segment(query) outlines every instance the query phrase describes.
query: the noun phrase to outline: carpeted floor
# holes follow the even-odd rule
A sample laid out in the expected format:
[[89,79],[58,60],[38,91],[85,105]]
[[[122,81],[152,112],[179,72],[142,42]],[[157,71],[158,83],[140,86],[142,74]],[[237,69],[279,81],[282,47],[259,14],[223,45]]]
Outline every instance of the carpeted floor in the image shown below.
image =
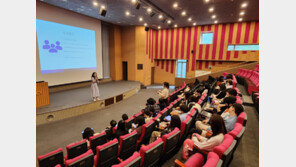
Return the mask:
[[[135,95],[125,100],[110,106],[102,110],[92,112],[79,116],[60,121],[38,126],[36,128],[36,155],[39,156],[47,153],[61,147],[63,148],[65,155],[66,151],[66,146],[71,143],[82,139],[81,133],[85,127],[93,127],[95,132],[100,132],[105,129],[105,127],[109,125],[109,121],[113,119],[117,121],[120,120],[123,113],[127,113],[129,116],[139,112],[145,105],[146,101],[149,97],[158,98],[155,92],[158,89],[142,89]],[[244,106],[248,115],[248,121],[246,127],[246,131],[239,146],[234,154],[234,158],[229,167],[255,167],[259,166],[259,117],[257,112],[254,107],[248,106]],[[173,167],[175,158],[181,160],[181,148],[178,153],[164,164],[161,166],[166,167]],[[247,94],[242,86],[238,85],[239,88],[243,94]]]

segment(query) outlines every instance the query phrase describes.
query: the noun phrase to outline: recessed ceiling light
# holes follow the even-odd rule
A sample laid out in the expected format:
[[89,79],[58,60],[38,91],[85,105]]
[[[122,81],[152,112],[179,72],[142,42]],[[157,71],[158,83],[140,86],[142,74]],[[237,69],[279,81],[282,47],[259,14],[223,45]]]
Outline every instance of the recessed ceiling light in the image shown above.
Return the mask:
[[178,3],[176,1],[173,5],[174,8],[177,8],[178,7]]
[[212,15],[211,18],[214,19],[216,18],[216,15]]
[[189,16],[188,21],[192,21],[192,18],[190,17]]
[[171,22],[171,20],[168,20],[167,23],[170,24]]
[[239,20],[241,22],[243,19],[244,18],[239,18],[238,22]]
[[186,11],[184,11],[180,14],[183,16],[187,15],[186,14]]
[[158,26],[158,30],[159,29],[162,27]]
[[138,1],[136,0],[131,0],[132,3],[136,3]]
[[193,25],[194,26],[197,24],[194,22]]
[[124,13],[128,16],[131,14],[129,13],[131,12],[127,11]]
[[216,24],[219,22],[216,20],[213,22]]
[[140,16],[139,21],[143,21],[143,18],[141,17]]
[[211,0],[205,0],[206,4],[207,3]]
[[147,23],[144,23],[145,28],[147,25]]
[[178,27],[176,23],[174,26],[175,28]]
[[158,18],[160,19],[164,17],[160,14]]
[[98,6],[98,3],[97,2],[93,2],[93,6]]
[[151,8],[147,8],[147,12],[151,12],[153,10]]
[[101,7],[101,9],[105,9],[106,8],[103,4]]
[[209,12],[213,12],[214,11],[214,7],[210,7],[212,8],[209,8]]
[[246,2],[242,4],[241,7],[243,8],[247,7],[247,3]]
[[241,14],[240,15],[242,16],[246,13],[243,11],[239,13]]

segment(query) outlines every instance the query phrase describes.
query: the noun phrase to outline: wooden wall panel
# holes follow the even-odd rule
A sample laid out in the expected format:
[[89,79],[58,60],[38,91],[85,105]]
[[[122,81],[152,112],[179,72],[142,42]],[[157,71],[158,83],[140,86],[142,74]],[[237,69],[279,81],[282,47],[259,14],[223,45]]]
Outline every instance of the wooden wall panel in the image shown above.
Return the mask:
[[36,83],[36,108],[38,108],[44,106],[51,104],[50,103],[49,95],[48,82],[39,82],[41,83]]

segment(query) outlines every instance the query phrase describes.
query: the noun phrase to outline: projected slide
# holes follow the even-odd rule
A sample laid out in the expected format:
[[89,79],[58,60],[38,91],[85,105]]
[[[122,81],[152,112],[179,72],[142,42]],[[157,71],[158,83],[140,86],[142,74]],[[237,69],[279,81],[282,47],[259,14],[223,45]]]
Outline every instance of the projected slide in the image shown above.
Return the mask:
[[95,31],[76,27],[61,24],[42,20],[37,19],[36,22],[37,38],[39,50],[39,54],[41,70],[42,74],[48,73],[52,73],[63,72],[69,70],[94,70],[97,68],[96,53],[95,35]]

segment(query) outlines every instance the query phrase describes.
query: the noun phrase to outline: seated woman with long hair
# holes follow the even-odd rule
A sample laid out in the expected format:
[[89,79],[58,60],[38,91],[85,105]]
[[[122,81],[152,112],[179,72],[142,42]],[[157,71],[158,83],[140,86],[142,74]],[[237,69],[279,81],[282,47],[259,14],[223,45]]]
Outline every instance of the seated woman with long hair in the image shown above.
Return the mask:
[[183,144],[183,150],[182,157],[185,161],[190,156],[188,152],[193,151],[193,146],[195,145],[201,150],[208,151],[208,152],[212,151],[215,146],[217,146],[223,142],[224,136],[227,132],[225,126],[224,120],[223,119],[220,115],[216,114],[213,114],[211,117],[209,124],[210,124],[212,130],[212,134],[210,138],[207,138],[195,133],[193,134],[191,139],[186,139]]

